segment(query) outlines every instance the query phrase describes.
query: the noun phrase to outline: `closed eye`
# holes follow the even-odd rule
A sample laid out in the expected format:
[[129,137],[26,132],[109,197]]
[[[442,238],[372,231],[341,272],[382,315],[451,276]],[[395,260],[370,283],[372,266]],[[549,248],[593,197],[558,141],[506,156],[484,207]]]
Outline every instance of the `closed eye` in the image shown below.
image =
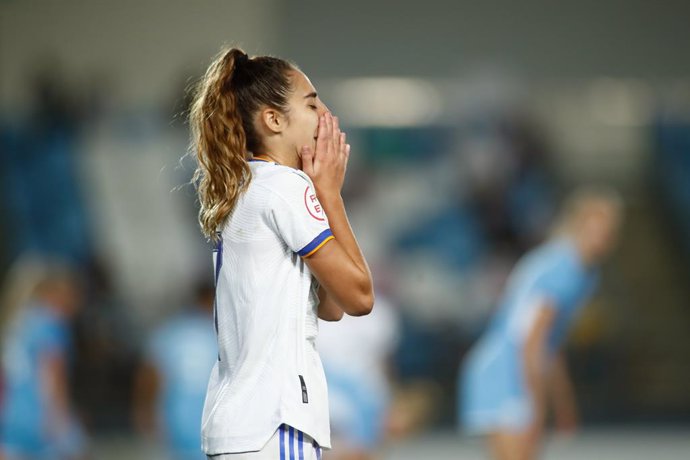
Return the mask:
[[316,110],[317,108],[317,106],[315,105],[309,105],[309,108],[313,109],[311,110]]

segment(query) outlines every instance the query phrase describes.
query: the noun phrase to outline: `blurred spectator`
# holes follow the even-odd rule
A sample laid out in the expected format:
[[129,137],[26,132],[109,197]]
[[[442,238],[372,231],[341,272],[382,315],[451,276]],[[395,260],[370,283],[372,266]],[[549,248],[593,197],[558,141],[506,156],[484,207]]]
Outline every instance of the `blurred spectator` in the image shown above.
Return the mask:
[[95,258],[84,272],[85,278],[88,284],[85,294],[86,302],[74,321],[74,345],[79,358],[75,363],[73,385],[76,405],[83,411],[83,419],[91,431],[98,431],[129,428],[131,420],[130,411],[132,380],[138,361],[139,345],[144,327],[138,319],[132,316],[132,308],[122,300],[121,296],[114,288],[112,282],[112,267]]
[[45,67],[33,80],[31,93],[35,98],[28,118],[6,128],[0,136],[0,189],[9,218],[3,224],[7,233],[6,249],[10,257],[27,252],[58,254],[62,259],[82,265],[91,255],[89,224],[86,210],[82,201],[76,155],[80,129],[82,122],[80,104],[57,74],[52,63],[46,63]]
[[333,442],[333,450],[325,453],[324,457],[333,460],[364,460],[372,458],[384,439],[391,397],[390,372],[391,357],[397,345],[400,328],[396,309],[385,296],[378,293],[374,309],[367,317],[355,318],[345,315],[338,323],[319,322],[318,350],[324,366],[328,384],[329,404]]
[[547,411],[553,409],[557,428],[571,432],[577,425],[577,414],[572,384],[560,349],[577,312],[590,297],[598,281],[598,267],[606,258],[616,242],[622,208],[617,195],[607,190],[584,189],[575,193],[566,205],[554,237],[524,256],[516,266],[508,282],[502,302],[486,332],[469,354],[462,371],[461,415],[464,426],[470,433],[486,435],[492,455],[499,460],[527,460],[537,458],[543,435]]
[[171,458],[178,460],[207,459],[201,450],[200,426],[206,390],[211,370],[218,356],[216,339],[213,327],[213,308],[215,291],[212,284],[203,284],[197,287],[194,304],[159,327],[150,338],[146,351],[146,355],[136,377],[134,393],[134,422],[139,432],[148,437],[157,438],[164,443]]
[[72,408],[70,393],[69,377],[72,360],[72,339],[69,323],[80,307],[82,291],[77,275],[65,266],[57,264],[45,265],[27,302],[22,303],[12,316],[7,318],[2,338],[3,350],[4,398],[0,415],[0,441],[8,459],[77,459],[85,457],[86,443],[84,434]]
[[484,235],[492,243],[521,252],[532,246],[542,239],[553,213],[553,186],[550,182],[548,166],[549,151],[543,139],[543,134],[532,126],[530,118],[518,112],[491,117],[472,123],[462,131],[460,150],[464,162],[462,174],[467,176],[471,207],[482,225]]

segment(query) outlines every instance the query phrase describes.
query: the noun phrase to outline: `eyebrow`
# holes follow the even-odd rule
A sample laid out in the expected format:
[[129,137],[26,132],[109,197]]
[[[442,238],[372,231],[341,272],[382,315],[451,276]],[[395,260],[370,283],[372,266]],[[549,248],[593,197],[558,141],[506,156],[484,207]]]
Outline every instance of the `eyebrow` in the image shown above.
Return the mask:
[[311,92],[305,96],[305,99],[311,98],[315,98],[319,96],[318,95],[316,92]]

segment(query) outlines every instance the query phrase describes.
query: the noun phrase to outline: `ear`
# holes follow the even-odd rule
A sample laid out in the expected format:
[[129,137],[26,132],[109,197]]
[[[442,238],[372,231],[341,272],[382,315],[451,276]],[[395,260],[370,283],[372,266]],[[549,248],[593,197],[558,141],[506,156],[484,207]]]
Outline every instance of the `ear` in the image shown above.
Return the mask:
[[266,108],[261,111],[260,116],[262,123],[267,130],[275,134],[279,134],[286,128],[287,124],[287,120],[284,114],[277,110],[273,108]]

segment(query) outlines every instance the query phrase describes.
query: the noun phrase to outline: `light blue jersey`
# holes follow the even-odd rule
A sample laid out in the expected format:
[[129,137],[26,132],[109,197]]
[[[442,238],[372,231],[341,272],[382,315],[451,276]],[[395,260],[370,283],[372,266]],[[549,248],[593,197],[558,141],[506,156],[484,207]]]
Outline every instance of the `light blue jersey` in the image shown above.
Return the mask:
[[501,429],[523,430],[529,425],[533,416],[527,391],[523,366],[522,349],[540,307],[545,300],[557,310],[548,338],[548,351],[552,354],[556,352],[566,337],[570,326],[577,312],[592,293],[598,278],[597,272],[584,266],[572,241],[561,237],[546,243],[529,252],[519,261],[509,279],[503,299],[486,332],[468,354],[461,372],[460,384],[459,411],[463,426],[468,432],[485,433]]
[[168,322],[155,332],[148,347],[148,359],[158,371],[162,387],[158,403],[159,412],[158,417],[164,432],[170,453],[176,458],[185,459],[206,459],[201,450],[200,426],[207,384],[211,370],[217,358],[217,347],[211,315],[200,312],[191,312],[182,314]]
[[15,455],[36,458],[60,458],[69,453],[79,452],[83,444],[82,434],[76,423],[72,422],[74,426],[63,429],[59,437],[50,434],[48,421],[53,418],[54,406],[41,387],[44,378],[41,377],[42,361],[48,357],[60,357],[70,360],[72,348],[68,324],[44,305],[28,305],[18,314],[4,339],[4,355],[2,361],[4,377],[5,393],[0,415],[0,441],[8,453]]

